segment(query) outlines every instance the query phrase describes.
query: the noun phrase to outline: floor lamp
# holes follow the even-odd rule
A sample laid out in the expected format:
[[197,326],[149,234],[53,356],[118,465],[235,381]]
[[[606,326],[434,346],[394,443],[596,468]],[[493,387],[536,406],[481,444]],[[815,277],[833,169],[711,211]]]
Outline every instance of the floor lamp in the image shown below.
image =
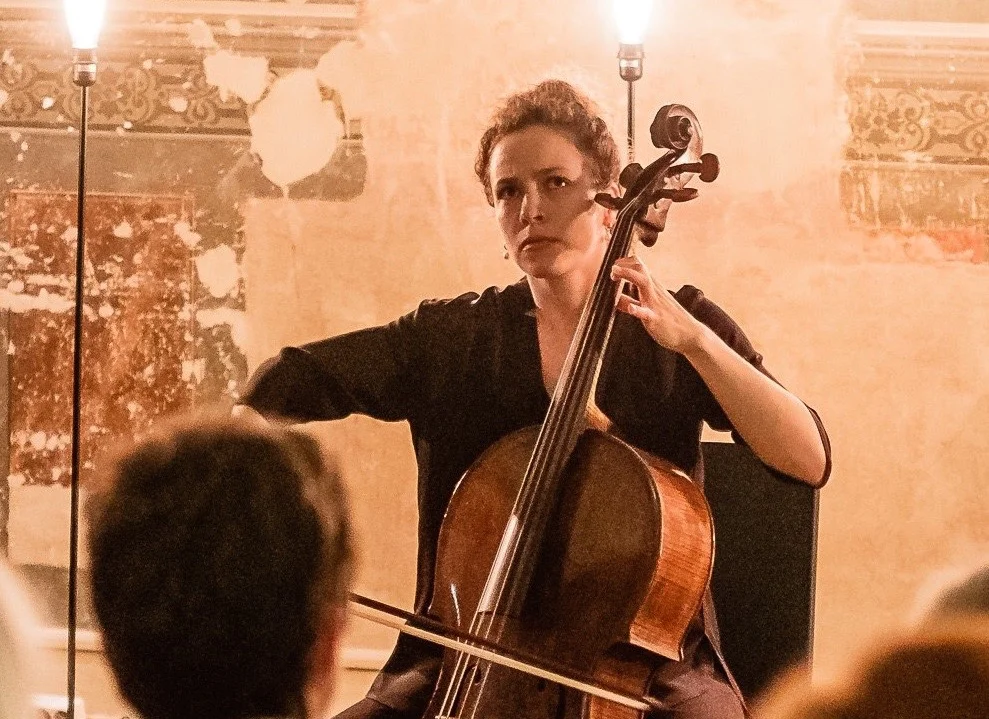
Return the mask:
[[614,16],[618,30],[620,47],[618,56],[620,77],[627,83],[627,163],[632,164],[635,158],[634,101],[635,103],[634,84],[643,75],[643,40],[648,24],[652,5],[655,0],[614,0],[613,5]]
[[80,131],[77,203],[77,233],[75,277],[72,416],[71,441],[70,515],[67,639],[67,719],[74,719],[75,711],[77,603],[79,522],[81,390],[82,376],[82,332],[85,268],[85,238],[84,227],[86,191],[85,186],[86,146],[89,87],[95,83],[97,66],[96,49],[106,7],[106,0],[64,0],[64,7],[73,49],[73,82],[81,91]]

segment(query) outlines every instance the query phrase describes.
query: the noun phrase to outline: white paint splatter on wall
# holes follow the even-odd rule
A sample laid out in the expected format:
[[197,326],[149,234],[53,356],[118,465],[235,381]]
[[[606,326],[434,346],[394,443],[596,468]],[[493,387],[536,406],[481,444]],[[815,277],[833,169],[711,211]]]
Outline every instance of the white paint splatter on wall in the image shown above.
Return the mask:
[[205,252],[195,259],[196,269],[201,283],[213,297],[222,298],[235,292],[240,276],[240,271],[234,250],[227,245],[220,245]]
[[207,82],[217,87],[222,100],[226,102],[231,95],[238,97],[248,104],[256,103],[263,95],[268,85],[269,63],[268,58],[241,55],[225,50],[221,50],[206,57],[203,62]]
[[362,44],[355,42],[347,42],[341,41],[321,57],[317,65],[316,71],[320,81],[327,86],[333,88],[339,93],[348,117],[366,117],[370,114],[366,95],[367,79],[361,69],[367,65],[367,58]]
[[39,310],[57,313],[66,312],[73,308],[73,302],[57,295],[50,294],[46,289],[42,288],[37,295],[12,292],[5,288],[0,291],[0,307],[16,312],[26,312],[32,310]]
[[194,249],[202,239],[200,235],[192,230],[190,224],[186,221],[181,221],[174,224],[174,231],[177,237],[190,249]]
[[343,129],[333,103],[323,99],[315,72],[311,70],[297,70],[275,81],[264,100],[258,104],[249,120],[252,136],[252,149],[260,156],[263,174],[277,185],[283,188],[321,170],[330,160],[343,133]]
[[232,340],[239,350],[244,351],[248,335],[248,323],[244,311],[226,307],[209,309],[199,309],[196,313],[196,318],[199,325],[204,328],[214,327],[225,323],[230,326]]
[[217,45],[211,29],[203,19],[197,19],[188,25],[187,31],[189,40],[194,47],[201,48],[215,48]]
[[133,227],[125,220],[114,227],[113,233],[115,237],[122,239],[129,239],[133,237]]

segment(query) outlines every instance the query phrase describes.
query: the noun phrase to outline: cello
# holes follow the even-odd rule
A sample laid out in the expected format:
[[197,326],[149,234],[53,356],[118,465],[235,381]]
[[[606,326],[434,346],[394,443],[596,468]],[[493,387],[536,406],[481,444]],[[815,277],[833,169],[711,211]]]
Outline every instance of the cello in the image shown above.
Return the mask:
[[651,126],[653,144],[666,152],[646,168],[630,164],[621,174],[622,197],[599,193],[594,200],[617,212],[617,221],[592,290],[588,298],[543,424],[511,433],[487,449],[466,472],[453,492],[440,530],[432,596],[427,615],[457,635],[468,647],[498,650],[587,679],[588,683],[643,699],[639,707],[615,702],[597,693],[565,691],[533,671],[512,669],[480,652],[448,649],[425,717],[449,719],[583,716],[598,719],[642,717],[656,703],[649,698],[649,678],[662,659],[681,659],[686,628],[699,609],[713,563],[713,525],[703,492],[679,469],[628,444],[617,436],[591,399],[623,286],[609,277],[614,261],[630,254],[636,235],[648,246],[656,241],[671,203],[695,199],[698,191],[685,185],[695,173],[708,183],[718,177],[717,157],[701,153],[701,130],[695,114],[681,104],[662,107]]

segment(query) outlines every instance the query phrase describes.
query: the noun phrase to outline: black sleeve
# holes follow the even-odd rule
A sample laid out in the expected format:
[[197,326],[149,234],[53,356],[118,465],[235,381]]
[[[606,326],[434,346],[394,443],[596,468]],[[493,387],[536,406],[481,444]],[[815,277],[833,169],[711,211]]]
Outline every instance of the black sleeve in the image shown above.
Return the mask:
[[[715,303],[705,297],[703,293],[695,287],[687,285],[675,294],[676,299],[699,320],[709,327],[732,349],[762,373],[779,384],[778,380],[764,367],[762,355],[757,351],[737,323]],[[734,427],[713,395],[705,386],[702,413],[703,419],[716,431],[731,431],[734,442],[744,444],[744,440]],[[832,466],[830,441],[819,414],[812,408],[805,404],[817,426],[825,450],[826,462],[822,485],[829,478]],[[783,473],[767,465],[767,469],[777,477],[792,479]]]
[[411,419],[417,411],[418,398],[416,390],[422,385],[418,372],[425,366],[420,355],[420,329],[417,325],[417,312],[402,317],[390,324],[361,330],[296,347],[288,347],[261,365],[250,379],[240,402],[268,417],[300,422],[336,419],[357,413],[388,421]]

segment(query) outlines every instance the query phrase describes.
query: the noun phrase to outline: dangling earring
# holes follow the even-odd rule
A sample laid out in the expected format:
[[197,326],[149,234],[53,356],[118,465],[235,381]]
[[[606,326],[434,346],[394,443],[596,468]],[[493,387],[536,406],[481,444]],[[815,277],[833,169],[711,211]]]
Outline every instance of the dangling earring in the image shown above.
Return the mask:
[[506,245],[503,245],[503,259],[507,261],[510,257],[510,255]]

